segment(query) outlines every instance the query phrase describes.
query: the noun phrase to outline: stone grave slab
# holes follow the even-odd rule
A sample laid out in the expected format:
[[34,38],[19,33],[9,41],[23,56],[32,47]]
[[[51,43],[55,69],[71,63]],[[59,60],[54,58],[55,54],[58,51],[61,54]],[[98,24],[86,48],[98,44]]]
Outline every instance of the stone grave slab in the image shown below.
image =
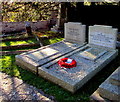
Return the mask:
[[112,74],[109,80],[110,83],[114,85],[120,86],[120,68],[119,68],[113,73],[115,74]]
[[[107,51],[107,53],[106,53],[100,57],[95,61],[89,60],[82,57],[80,55],[81,52],[85,51],[85,49],[91,48],[86,46],[83,49],[83,47],[76,50],[72,52],[67,55],[61,57],[40,67],[38,67],[38,74],[43,77],[59,85],[69,91],[73,93],[79,89],[81,87],[90,79],[105,66],[112,60],[117,56],[117,52],[115,50]],[[60,59],[64,57],[66,57],[71,58],[77,61],[77,66],[73,68],[69,69],[60,68],[57,62]]]
[[[75,92],[81,87],[90,79],[98,72],[114,59],[118,54],[118,51],[110,46],[99,45],[95,43],[92,43],[92,45],[90,41],[90,44],[88,44],[67,54],[56,59],[40,67],[38,67],[38,74],[43,77],[57,84],[67,90],[73,93]],[[67,69],[69,68],[62,68],[59,66],[57,62],[62,58],[66,58],[64,57],[70,58],[76,60],[77,64],[77,66],[73,68]],[[112,35],[116,36],[116,31],[115,34],[111,33],[111,35],[114,34]],[[103,25],[102,29],[98,30],[99,31],[105,28]],[[105,40],[109,40],[109,36],[108,38]],[[105,42],[101,40],[101,44],[103,42]],[[94,31],[93,34],[92,36],[94,36]],[[90,40],[92,41],[92,37]],[[88,33],[91,34],[91,32]],[[112,43],[110,42],[109,42],[110,44]],[[106,30],[106,25],[105,27]],[[112,29],[111,26],[110,28]],[[95,35],[97,38],[96,34]],[[101,37],[100,39],[102,39]],[[95,27],[96,29],[96,26]],[[91,27],[90,28],[91,30]],[[106,32],[107,34],[107,31]]]
[[100,85],[98,89],[98,93],[103,97],[113,101],[118,101],[119,100],[120,102],[120,84],[118,83],[120,83],[119,79],[120,81],[119,73],[120,71],[120,67],[111,74],[113,75],[111,75]]
[[[68,32],[67,35],[69,35],[71,37],[71,41],[66,40],[68,36],[66,38],[66,39],[60,42],[46,46],[39,48],[35,50],[30,51],[16,56],[16,63],[22,67],[31,71],[35,73],[37,73],[38,69],[38,67],[47,63],[61,56],[73,51],[81,47],[86,43],[82,41],[86,38],[84,37],[85,35],[85,26],[80,23],[76,24],[78,23],[73,23],[71,22],[70,24],[79,26],[81,26],[77,28],[80,28],[81,32],[77,32],[76,30],[77,33],[76,38],[80,38],[78,39],[76,39],[74,38],[75,32],[72,32],[72,34],[68,34]],[[69,23],[68,25],[65,25],[65,29],[69,27]],[[66,36],[66,33],[65,34]],[[79,37],[80,36],[82,37]]]

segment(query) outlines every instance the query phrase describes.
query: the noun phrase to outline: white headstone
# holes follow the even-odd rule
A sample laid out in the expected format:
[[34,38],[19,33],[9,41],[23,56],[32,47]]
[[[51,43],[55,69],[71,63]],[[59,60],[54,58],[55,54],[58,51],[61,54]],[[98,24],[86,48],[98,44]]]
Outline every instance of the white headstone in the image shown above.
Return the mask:
[[65,40],[74,42],[79,43],[84,43],[85,41],[85,32],[86,28],[85,30],[86,26],[81,24],[82,23],[74,22],[67,22],[69,23],[65,23]]
[[110,48],[115,49],[116,47],[117,33],[118,29],[113,28],[110,26],[96,25],[92,26],[89,26],[89,44],[98,45],[98,46],[102,46]]

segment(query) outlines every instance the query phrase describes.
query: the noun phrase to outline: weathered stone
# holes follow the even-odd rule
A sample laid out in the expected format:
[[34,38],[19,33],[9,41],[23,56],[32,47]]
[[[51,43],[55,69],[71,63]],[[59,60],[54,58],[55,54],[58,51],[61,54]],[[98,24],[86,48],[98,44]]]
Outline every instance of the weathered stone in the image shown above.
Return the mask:
[[80,53],[81,57],[83,57],[87,59],[93,60],[94,61],[95,60],[107,52],[106,50],[95,48],[90,48]]
[[60,42],[59,42],[45,47],[30,51],[16,56],[16,63],[26,69],[28,69],[35,73],[37,72],[37,67],[49,62],[55,59],[56,58],[68,53],[83,46],[83,44],[76,44],[64,41]]
[[[48,47],[48,48],[43,49],[39,51],[38,51],[25,55],[26,56],[36,61],[38,61],[50,56],[54,54],[58,53],[58,51],[54,49]],[[49,52],[49,53],[48,54],[48,52]]]
[[118,29],[115,29],[110,26],[95,25],[93,26],[89,26],[89,44],[90,44],[106,47],[116,49],[116,45],[117,33]]
[[111,76],[109,79],[109,82],[114,85],[120,86],[120,66]]
[[15,100],[13,101],[19,101],[19,100],[23,101],[24,100],[29,96],[24,94],[22,95],[20,95],[16,94],[10,98],[10,102],[11,101]]
[[118,69],[114,72],[113,73],[110,77],[107,77],[109,78],[105,80],[99,87],[98,91],[101,96],[106,98],[110,100],[118,100],[116,101],[120,100],[120,86],[118,86],[118,83],[116,86],[116,82],[113,82],[115,81],[110,79],[119,79],[119,78],[115,76],[120,73],[116,72],[118,71]]
[[[96,90],[90,97],[91,101],[93,102],[100,101],[105,102],[103,98],[99,96],[98,92]],[[95,100],[97,101],[94,101]]]
[[[109,27],[111,32],[111,33],[109,32],[112,36],[114,39],[116,35],[115,32],[117,33],[115,29],[112,29],[112,27],[106,26],[100,26],[94,25],[96,26],[91,27],[89,34],[90,34],[89,43],[81,48],[74,50],[74,51],[67,54],[52,61],[40,67],[38,67],[38,74],[43,77],[59,85],[65,89],[73,93],[79,89],[81,87],[90,79],[98,72],[103,68],[110,62],[118,55],[118,51],[113,48],[112,48],[108,46],[104,46],[106,47],[99,45],[101,44],[96,43],[97,41],[95,40],[95,43],[94,41],[95,38],[93,38],[94,35],[97,39],[98,38],[98,41],[101,39],[101,42],[98,43],[103,43],[107,42],[105,41],[106,39],[103,41],[102,42],[103,38],[99,38],[99,34],[101,30],[101,32],[105,31],[105,34],[102,35],[107,36],[109,40],[109,36],[107,35],[108,29]],[[71,58],[77,61],[77,66],[73,68],[68,69],[60,67],[57,62],[62,58],[65,58],[63,57]],[[86,57],[90,57],[92,55],[92,59],[89,58],[81,57],[81,53],[88,51],[89,49],[88,56]],[[114,44],[113,43],[115,39],[113,40],[112,38],[112,40],[110,43],[110,45]],[[95,28],[96,28],[96,30],[92,29]],[[110,35],[110,40],[111,40],[111,36]],[[95,57],[96,58],[93,58],[94,55]],[[97,50],[92,50],[95,49]],[[96,33],[97,31],[98,33]],[[112,42],[112,44],[111,43]]]
[[80,24],[82,23],[69,22],[67,23],[65,23],[65,40],[73,42],[80,43],[80,42],[83,43],[85,42],[85,34],[86,32],[85,27],[87,26]]
[[104,97],[110,100],[118,100],[116,101],[120,100],[120,90],[119,92],[120,88],[120,87],[110,84],[108,81],[105,81],[105,83],[103,83],[100,85],[98,90],[100,95],[103,97]]
[[[119,81],[119,78],[117,76],[117,74],[119,74],[120,67],[114,71],[100,86],[99,87],[91,96],[91,97],[93,100],[97,100],[101,98],[104,100],[106,99],[111,101],[104,101],[107,102],[119,102],[120,100],[120,86],[117,84],[116,83],[118,79]],[[112,79],[116,79],[116,81]]]
[[[72,52],[66,55],[54,60],[55,61],[49,62],[50,63],[44,65],[40,67],[38,67],[38,74],[43,77],[59,85],[69,91],[73,93],[79,89],[81,87],[90,79],[105,66],[112,60],[117,56],[117,52],[116,50],[106,51],[108,52],[104,54],[104,55],[100,57],[95,61],[89,60],[84,58],[80,56],[80,52],[84,51],[85,49],[89,49],[87,48],[91,46],[85,46]],[[73,68],[69,69],[66,69],[59,67],[58,63],[57,63],[59,59],[60,59],[66,57],[71,58],[77,61],[77,66]]]
[[[37,73],[38,67],[39,66],[41,66],[47,63],[48,63],[56,58],[57,58],[73,51],[80,48],[81,47],[86,43],[84,43],[85,39],[85,26],[81,25],[83,24],[75,23],[69,23],[76,26],[78,26],[76,27],[80,29],[79,30],[81,31],[77,32],[76,39],[74,38],[74,34],[70,34],[66,33],[64,34],[68,36],[65,37],[65,40],[62,41],[57,43],[46,46],[38,49],[27,52],[20,55],[17,55],[16,58],[16,63],[22,67],[31,71],[35,73]],[[70,35],[72,41],[65,41],[69,39],[69,35]],[[65,27],[66,29],[66,26]],[[75,39],[72,39],[73,38]]]
[[116,101],[112,101],[102,97],[99,95],[98,90],[96,90],[90,97],[90,102],[114,102]]
[[120,47],[120,41],[117,41],[116,44],[117,47]]
[[[83,43],[85,39],[85,36],[82,36],[86,33],[85,32],[84,30],[85,26],[80,24],[81,23],[72,23],[70,22],[64,25],[66,26],[65,30],[65,40],[67,40],[68,41],[64,41],[51,45],[38,49],[16,56],[16,62],[20,64],[30,70],[37,73],[38,74],[43,77],[55,83],[69,91],[73,93],[75,92],[81,87],[98,72],[110,62],[117,56],[118,52],[115,48],[116,36],[117,31],[116,29],[112,29],[112,28],[113,27],[96,25],[92,27],[90,25],[89,38],[89,44],[83,46]],[[65,57],[71,58],[77,61],[77,66],[73,68],[69,69],[59,67],[58,63],[56,62],[62,58],[64,58]],[[90,50],[89,53],[89,54],[93,56],[95,53],[96,57],[95,60],[87,59],[85,57],[81,57],[81,53],[82,53],[89,50],[89,49],[98,49],[96,50]],[[82,44],[78,44],[78,43],[78,42],[82,42]],[[49,53],[47,49],[49,49],[50,52]],[[94,39],[97,38],[98,38],[98,40]],[[103,37],[105,37],[104,39],[103,41]],[[74,43],[73,42],[76,42],[77,44]],[[71,42],[67,42],[70,41],[72,41]],[[81,39],[80,37],[81,35]],[[82,39],[83,37],[83,41]],[[99,45],[98,43],[99,41]]]

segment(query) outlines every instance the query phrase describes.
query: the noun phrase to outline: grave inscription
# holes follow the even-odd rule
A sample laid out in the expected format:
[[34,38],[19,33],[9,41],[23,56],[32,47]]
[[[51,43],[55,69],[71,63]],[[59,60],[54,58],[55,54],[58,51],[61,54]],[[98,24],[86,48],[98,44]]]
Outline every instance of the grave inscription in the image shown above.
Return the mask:
[[79,29],[72,28],[68,28],[68,33],[69,35],[73,35],[73,33],[75,37],[76,36],[79,34]]
[[75,42],[76,42],[80,43],[78,42],[83,43],[85,42],[85,27],[87,26],[80,24],[82,23],[75,23],[69,22],[71,23],[67,22],[69,23],[65,23],[65,40]]
[[115,39],[114,35],[107,34],[98,32],[93,32],[95,33],[90,35],[91,43],[95,44],[96,42],[97,45],[109,47],[113,46],[114,41]]
[[115,29],[110,26],[106,26],[94,25],[95,26],[90,26],[89,29],[89,44],[91,44],[105,47],[115,49],[116,47],[116,43],[117,33],[117,29]]

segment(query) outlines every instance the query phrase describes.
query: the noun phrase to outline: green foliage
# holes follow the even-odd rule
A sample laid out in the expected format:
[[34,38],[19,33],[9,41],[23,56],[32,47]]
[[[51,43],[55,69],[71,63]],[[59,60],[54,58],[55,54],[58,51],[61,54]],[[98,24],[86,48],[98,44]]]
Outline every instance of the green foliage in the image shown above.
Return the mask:
[[20,74],[18,70],[18,68],[15,64],[15,56],[13,55],[9,55],[11,56],[1,56],[0,58],[0,62],[3,62],[1,63],[0,64],[1,67],[0,68],[1,68],[0,71],[4,72],[11,75],[17,76],[21,75]]
[[[51,10],[57,10],[58,12],[59,7],[59,5],[58,7],[59,2],[14,2],[10,3],[6,2],[2,2],[2,13],[3,21],[13,22],[28,21],[36,21],[45,20],[49,19],[51,14]],[[82,4],[85,5],[90,5],[88,6],[93,5],[120,5],[120,3],[118,2],[107,2],[104,0],[102,1],[104,2],[90,2],[86,1]],[[71,6],[75,6],[76,7],[77,2],[71,2],[71,4],[70,2]]]
[[52,44],[60,41],[64,39],[62,38],[51,38],[53,39],[48,39],[43,41],[43,44],[46,45]]
[[51,10],[54,10],[56,6],[57,10],[58,9],[58,5],[59,3],[43,2],[16,2],[10,3],[6,2],[2,2],[2,9],[3,21],[13,22],[28,21],[34,21],[45,20],[49,19],[49,18],[51,14]]

